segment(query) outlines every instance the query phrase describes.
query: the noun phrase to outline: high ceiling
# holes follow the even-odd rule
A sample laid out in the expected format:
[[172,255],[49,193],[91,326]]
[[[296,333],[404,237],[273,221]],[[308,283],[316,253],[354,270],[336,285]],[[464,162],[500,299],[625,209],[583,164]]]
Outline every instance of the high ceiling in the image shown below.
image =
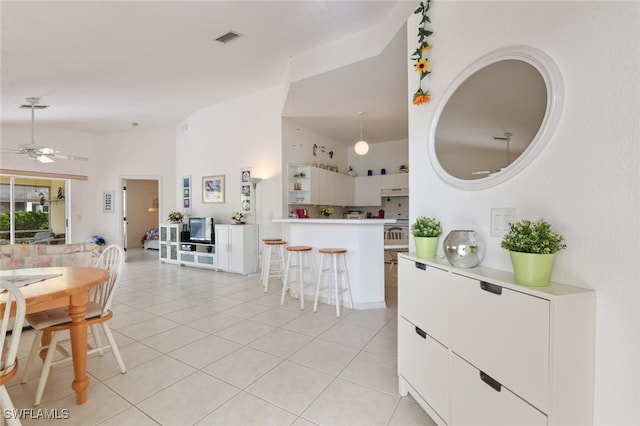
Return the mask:
[[[29,97],[41,97],[41,103],[50,107],[36,113],[36,123],[46,123],[84,132],[105,133],[131,130],[134,122],[141,128],[174,126],[199,109],[280,84],[290,58],[316,47],[372,27],[392,11],[399,1],[156,1],[1,1],[1,35],[2,45],[1,118],[3,124],[30,122],[30,112],[18,108]],[[406,38],[402,30],[381,56],[296,83],[291,92],[296,102],[288,101],[284,114],[341,142],[352,143],[359,134],[359,111],[365,111],[365,133],[373,141],[407,138]],[[230,30],[242,35],[227,45],[214,40]]]

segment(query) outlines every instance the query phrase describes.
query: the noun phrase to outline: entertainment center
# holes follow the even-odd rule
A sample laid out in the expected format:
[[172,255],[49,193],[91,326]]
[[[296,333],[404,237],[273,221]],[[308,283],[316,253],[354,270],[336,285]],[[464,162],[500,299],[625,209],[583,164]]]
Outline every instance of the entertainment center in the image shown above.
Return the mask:
[[159,262],[237,273],[246,275],[257,271],[257,226],[247,224],[241,225],[215,224],[214,218],[208,217],[189,218],[189,232],[181,223],[164,223],[160,225]]

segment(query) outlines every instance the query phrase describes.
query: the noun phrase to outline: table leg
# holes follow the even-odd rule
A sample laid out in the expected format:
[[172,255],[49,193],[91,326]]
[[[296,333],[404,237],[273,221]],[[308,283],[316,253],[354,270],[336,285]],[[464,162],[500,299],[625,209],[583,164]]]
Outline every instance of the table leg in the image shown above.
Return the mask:
[[72,386],[76,393],[76,404],[84,404],[87,399],[87,389],[89,385],[89,379],[87,375],[87,323],[85,318],[89,296],[89,291],[74,294],[70,297],[69,314],[71,318],[70,333],[73,360],[74,378]]

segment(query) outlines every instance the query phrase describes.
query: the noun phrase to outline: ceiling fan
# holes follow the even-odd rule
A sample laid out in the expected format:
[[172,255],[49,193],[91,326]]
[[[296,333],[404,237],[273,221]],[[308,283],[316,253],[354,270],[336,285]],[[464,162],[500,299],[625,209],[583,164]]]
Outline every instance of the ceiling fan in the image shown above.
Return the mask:
[[470,174],[475,175],[491,175],[501,171],[508,167],[511,161],[510,156],[510,141],[514,133],[505,132],[503,137],[495,136],[492,138],[495,140],[499,140],[506,141],[506,152],[507,158],[506,165],[503,167],[498,169],[474,171]]
[[53,148],[36,144],[35,139],[35,110],[47,108],[45,105],[39,105],[39,98],[35,97],[30,97],[26,99],[27,104],[20,105],[20,108],[27,109],[31,109],[31,143],[18,145],[18,149],[12,149],[11,151],[18,154],[26,155],[30,158],[42,163],[49,163],[54,162],[54,158],[69,159],[83,161],[88,161],[88,157],[77,156],[65,154]]

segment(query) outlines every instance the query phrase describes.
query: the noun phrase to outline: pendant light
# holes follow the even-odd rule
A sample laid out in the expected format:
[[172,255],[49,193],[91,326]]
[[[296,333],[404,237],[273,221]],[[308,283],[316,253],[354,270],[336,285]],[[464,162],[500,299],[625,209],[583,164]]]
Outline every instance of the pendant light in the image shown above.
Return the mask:
[[365,141],[363,139],[363,117],[365,113],[365,112],[361,111],[357,113],[360,115],[360,140],[355,144],[354,149],[356,153],[357,154],[362,156],[363,155],[367,154],[367,153],[369,149],[369,144]]

